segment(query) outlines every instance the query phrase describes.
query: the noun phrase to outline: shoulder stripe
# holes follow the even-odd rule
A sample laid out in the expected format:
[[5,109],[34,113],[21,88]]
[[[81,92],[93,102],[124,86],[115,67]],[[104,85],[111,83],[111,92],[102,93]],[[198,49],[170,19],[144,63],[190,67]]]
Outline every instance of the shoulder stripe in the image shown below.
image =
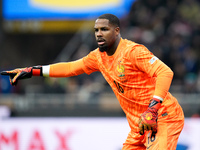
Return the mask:
[[151,58],[149,62],[151,64],[153,64],[158,58],[155,56]]

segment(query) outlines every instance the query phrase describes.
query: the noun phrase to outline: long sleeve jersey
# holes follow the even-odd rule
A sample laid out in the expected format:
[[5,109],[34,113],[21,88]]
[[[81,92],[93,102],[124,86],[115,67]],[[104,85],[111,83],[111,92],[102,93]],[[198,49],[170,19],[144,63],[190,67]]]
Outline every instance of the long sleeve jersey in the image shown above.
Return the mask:
[[111,87],[117,98],[122,108],[125,113],[130,126],[132,130],[138,131],[138,121],[140,114],[144,112],[147,108],[150,100],[154,97],[158,98],[163,101],[158,113],[160,115],[164,113],[169,113],[173,114],[175,110],[174,105],[178,101],[168,92],[173,77],[173,73],[171,69],[155,56],[144,46],[125,39],[121,39],[116,51],[112,56],[108,56],[106,52],[100,52],[98,48],[92,51],[86,56],[76,61],[59,63],[46,66],[44,68],[43,74],[52,77],[68,77],[78,75],[83,73],[90,74],[93,72],[97,71],[101,72],[105,79]]

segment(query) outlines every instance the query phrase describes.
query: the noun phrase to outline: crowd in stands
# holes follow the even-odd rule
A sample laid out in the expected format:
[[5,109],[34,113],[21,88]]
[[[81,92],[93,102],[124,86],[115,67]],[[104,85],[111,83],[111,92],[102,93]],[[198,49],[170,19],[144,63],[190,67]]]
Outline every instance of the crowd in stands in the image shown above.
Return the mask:
[[126,37],[135,41],[143,44],[147,46],[151,51],[168,65],[174,72],[174,76],[172,85],[172,90],[179,92],[190,93],[195,93],[200,92],[200,1],[196,0],[161,0],[163,1],[155,0],[138,0],[132,7],[132,9],[127,19],[128,21],[127,23],[129,28],[124,31]]
[[[174,76],[171,89],[173,92],[196,93],[200,93],[200,2],[197,0],[138,0],[132,5],[131,10],[128,15],[121,18],[121,29],[122,37],[128,39],[132,40],[138,43],[143,44],[159,58],[167,64],[174,72]],[[46,35],[46,40],[41,40],[40,44],[38,42],[38,38],[29,42],[24,42],[16,43],[20,39],[13,38],[9,40],[5,38],[8,37],[5,32],[0,39],[0,43],[4,45],[3,50],[10,49],[14,50],[11,54],[4,57],[10,57],[7,59],[3,58],[3,56],[6,52],[0,52],[1,58],[5,61],[0,61],[1,69],[9,69],[15,67],[22,67],[43,64],[49,64],[58,54],[55,47],[59,48],[60,50],[64,47],[65,39],[58,36],[55,37]],[[59,93],[69,93],[71,92],[88,93],[84,91],[89,91],[96,94],[99,91],[103,92],[107,85],[102,77],[95,74],[90,76],[82,75],[78,78],[60,79],[46,79],[42,80],[43,88],[43,93],[50,93],[54,92]],[[92,50],[91,47],[94,48],[94,45],[81,45],[74,55],[72,59],[80,58]],[[21,85],[21,89],[15,90],[7,84],[5,80],[1,78],[0,91],[2,94],[6,84],[11,90],[7,92],[11,92],[20,93],[29,84],[23,82]],[[18,60],[18,64],[13,64],[6,61],[11,61],[12,58],[13,62]],[[46,47],[41,45],[46,43]],[[28,37],[33,35],[29,35]]]

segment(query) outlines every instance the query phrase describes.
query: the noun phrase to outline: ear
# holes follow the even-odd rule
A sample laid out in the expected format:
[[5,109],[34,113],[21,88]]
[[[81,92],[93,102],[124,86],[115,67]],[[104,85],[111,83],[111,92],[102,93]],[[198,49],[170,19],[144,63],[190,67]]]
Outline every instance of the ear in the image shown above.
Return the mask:
[[120,28],[118,27],[116,27],[115,30],[116,35],[119,35],[120,33]]

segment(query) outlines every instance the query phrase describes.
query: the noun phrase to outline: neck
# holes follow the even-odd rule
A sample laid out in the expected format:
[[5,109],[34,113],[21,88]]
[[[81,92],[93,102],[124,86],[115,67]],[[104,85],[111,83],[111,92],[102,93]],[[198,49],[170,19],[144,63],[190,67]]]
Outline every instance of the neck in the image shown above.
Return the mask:
[[107,52],[106,52],[108,56],[112,56],[116,51],[120,41],[121,37],[119,36],[115,41],[113,45],[112,44],[112,48],[111,46]]

